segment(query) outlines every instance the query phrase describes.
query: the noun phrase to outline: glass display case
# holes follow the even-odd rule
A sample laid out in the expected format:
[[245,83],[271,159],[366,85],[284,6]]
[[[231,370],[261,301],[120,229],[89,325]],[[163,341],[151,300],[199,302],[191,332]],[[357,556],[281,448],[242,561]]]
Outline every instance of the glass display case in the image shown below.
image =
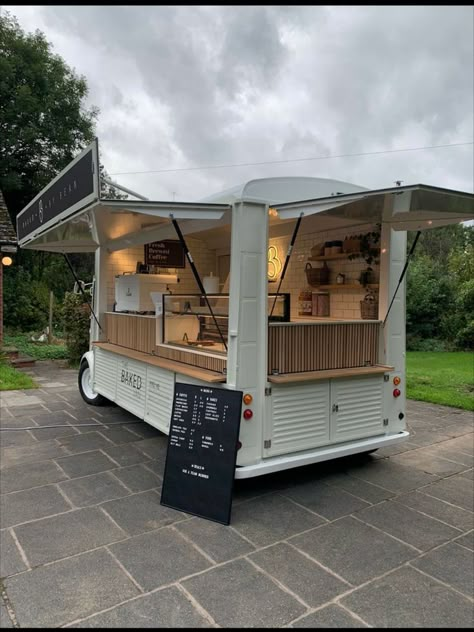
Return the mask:
[[[202,294],[163,294],[162,343],[170,345],[221,354],[225,354],[228,337],[229,294],[207,294],[208,304]],[[268,313],[271,321],[290,322],[290,294],[268,294]]]

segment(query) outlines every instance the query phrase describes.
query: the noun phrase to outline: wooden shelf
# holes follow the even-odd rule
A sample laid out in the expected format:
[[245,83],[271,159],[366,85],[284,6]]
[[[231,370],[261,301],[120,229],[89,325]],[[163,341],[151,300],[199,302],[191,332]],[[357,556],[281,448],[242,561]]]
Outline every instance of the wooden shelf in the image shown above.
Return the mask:
[[346,252],[336,253],[327,255],[323,255],[314,257],[309,257],[307,261],[327,261],[332,260],[349,259],[349,256],[354,255],[357,257],[363,257],[362,253]]
[[332,290],[346,289],[347,290],[365,290],[368,288],[375,289],[379,289],[379,284],[370,284],[366,285],[354,284],[330,284],[328,285],[310,286],[315,288],[325,290],[325,289]]

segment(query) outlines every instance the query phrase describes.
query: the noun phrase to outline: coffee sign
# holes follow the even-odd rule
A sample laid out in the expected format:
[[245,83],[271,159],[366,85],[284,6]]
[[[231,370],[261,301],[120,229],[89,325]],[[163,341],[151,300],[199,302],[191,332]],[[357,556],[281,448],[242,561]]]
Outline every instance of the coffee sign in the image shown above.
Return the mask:
[[181,243],[177,240],[164,240],[145,244],[145,265],[154,265],[165,268],[185,268],[185,253]]

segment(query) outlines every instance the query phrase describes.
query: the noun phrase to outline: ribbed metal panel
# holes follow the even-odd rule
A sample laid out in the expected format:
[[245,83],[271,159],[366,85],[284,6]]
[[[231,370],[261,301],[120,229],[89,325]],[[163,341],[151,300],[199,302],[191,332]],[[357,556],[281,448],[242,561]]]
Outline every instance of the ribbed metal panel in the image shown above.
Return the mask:
[[226,358],[218,358],[206,355],[206,352],[200,353],[195,353],[188,351],[169,348],[169,349],[162,345],[155,346],[155,356],[166,358],[171,360],[214,371],[224,374],[226,369]]
[[155,367],[150,366],[147,370],[147,392],[145,412],[145,420],[154,426],[165,432],[168,432],[171,415],[174,392],[174,373]]
[[115,401],[116,395],[117,356],[108,353],[94,346],[94,373],[93,388],[96,392],[101,394],[112,401]]
[[332,403],[337,405],[337,412],[333,412],[331,426],[331,441],[341,441],[359,438],[383,433],[382,406],[383,384],[383,376],[361,378],[346,380],[333,380],[331,385]]
[[361,367],[368,365],[375,365],[378,361],[378,339],[380,328],[380,323],[326,323],[316,322],[311,324],[270,325],[268,332],[268,373],[278,372],[284,374],[309,371]]
[[272,415],[271,420],[272,428],[271,447],[265,452],[268,456],[306,449],[327,443],[329,439],[329,384],[326,380],[315,384],[309,384],[274,387],[272,393]]

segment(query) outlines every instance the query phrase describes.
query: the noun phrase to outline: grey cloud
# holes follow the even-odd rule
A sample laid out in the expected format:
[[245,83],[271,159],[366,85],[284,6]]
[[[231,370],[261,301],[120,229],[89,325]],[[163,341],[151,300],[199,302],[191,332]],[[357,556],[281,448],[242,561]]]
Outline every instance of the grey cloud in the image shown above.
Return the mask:
[[[75,54],[65,60],[87,77],[91,91],[90,100],[101,107],[98,131],[108,171],[136,171],[186,166],[263,161],[472,140],[473,98],[473,7],[375,6],[338,7],[296,6],[50,6],[34,9],[47,38]],[[472,147],[423,152],[229,169],[119,177],[125,185],[162,198],[175,192],[184,199],[203,196],[246,179],[276,175],[317,175],[352,181],[365,186],[386,186],[398,178],[448,186],[450,181],[461,188],[472,189]],[[10,9],[21,21],[27,10],[20,7]]]

